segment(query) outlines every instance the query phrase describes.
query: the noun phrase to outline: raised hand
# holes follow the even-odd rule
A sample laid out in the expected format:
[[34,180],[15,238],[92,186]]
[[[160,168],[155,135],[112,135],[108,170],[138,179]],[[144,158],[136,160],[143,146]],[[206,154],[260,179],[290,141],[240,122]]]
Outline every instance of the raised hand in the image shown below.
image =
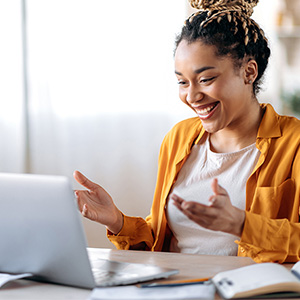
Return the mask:
[[100,223],[106,226],[108,230],[114,234],[117,234],[121,229],[123,225],[123,215],[115,205],[110,195],[99,185],[91,181],[81,173],[79,171],[75,171],[73,175],[76,181],[88,190],[76,190],[75,195],[77,199],[78,207],[81,212],[83,216],[89,219]]
[[242,210],[232,205],[229,197],[227,191],[218,184],[217,178],[213,179],[211,187],[212,187],[213,195],[209,199],[210,205],[201,204],[197,202],[191,201],[186,201],[178,196],[174,194],[170,194],[170,199],[174,200],[174,205],[187,216],[187,217],[201,226],[208,229],[225,232],[233,234],[237,236],[241,236],[243,228],[245,217],[245,212]]

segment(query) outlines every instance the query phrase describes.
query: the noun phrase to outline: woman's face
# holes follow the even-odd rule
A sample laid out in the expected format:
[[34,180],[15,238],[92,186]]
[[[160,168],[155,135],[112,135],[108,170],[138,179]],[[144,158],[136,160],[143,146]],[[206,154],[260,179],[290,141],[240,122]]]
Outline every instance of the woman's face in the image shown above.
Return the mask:
[[249,109],[251,101],[253,101],[252,85],[248,84],[247,78],[244,65],[239,70],[235,67],[231,58],[227,57],[218,57],[215,53],[215,47],[206,45],[199,41],[191,43],[182,40],[178,46],[175,55],[175,72],[178,79],[180,99],[195,111],[201,120],[205,130],[212,133],[225,129],[235,129],[244,119],[250,113]]

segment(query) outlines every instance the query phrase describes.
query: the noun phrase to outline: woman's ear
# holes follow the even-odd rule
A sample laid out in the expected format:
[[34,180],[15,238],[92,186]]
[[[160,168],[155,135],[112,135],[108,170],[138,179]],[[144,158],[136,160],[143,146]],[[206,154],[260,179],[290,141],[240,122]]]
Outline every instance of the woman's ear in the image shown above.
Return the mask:
[[244,78],[245,84],[253,84],[257,77],[258,73],[258,67],[257,62],[253,59],[249,59],[247,63],[245,64],[244,73]]

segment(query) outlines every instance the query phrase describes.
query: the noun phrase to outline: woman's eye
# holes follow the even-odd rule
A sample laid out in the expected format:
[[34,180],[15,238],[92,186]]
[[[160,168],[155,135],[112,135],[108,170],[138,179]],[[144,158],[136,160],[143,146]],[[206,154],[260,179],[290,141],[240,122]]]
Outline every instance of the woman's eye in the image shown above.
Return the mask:
[[185,81],[181,80],[180,79],[177,83],[179,84],[177,85],[185,85],[187,83]]
[[215,77],[211,77],[209,78],[204,78],[200,80],[200,83],[207,83],[213,80],[214,78],[215,80]]

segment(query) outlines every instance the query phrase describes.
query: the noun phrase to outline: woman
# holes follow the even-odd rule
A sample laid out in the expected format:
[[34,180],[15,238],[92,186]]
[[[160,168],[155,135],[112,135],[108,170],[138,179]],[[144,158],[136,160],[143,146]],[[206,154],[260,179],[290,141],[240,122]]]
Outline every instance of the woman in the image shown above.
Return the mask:
[[125,216],[119,211],[106,191],[77,171],[74,174],[76,180],[89,191],[76,191],[79,208],[84,216],[105,225],[108,230],[108,236],[118,249],[142,249],[156,251],[172,251],[190,253],[249,256],[258,262],[268,261],[289,262],[300,260],[300,229],[299,218],[300,168],[299,143],[300,123],[297,119],[276,114],[271,105],[259,104],[256,97],[270,54],[267,41],[262,30],[250,17],[258,1],[244,0],[205,0],[191,0],[191,5],[200,10],[188,19],[176,41],[175,60],[175,73],[178,79],[180,99],[195,111],[197,117],[180,122],[166,136],[161,147],[157,183],[151,213],[146,219]]

